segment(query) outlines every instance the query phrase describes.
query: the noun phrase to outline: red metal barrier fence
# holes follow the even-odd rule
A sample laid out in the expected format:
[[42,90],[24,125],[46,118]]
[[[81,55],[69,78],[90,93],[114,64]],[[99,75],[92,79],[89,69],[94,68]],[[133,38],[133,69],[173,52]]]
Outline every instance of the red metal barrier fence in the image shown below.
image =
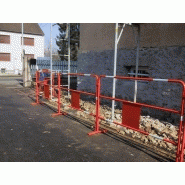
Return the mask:
[[41,103],[39,100],[40,93],[42,92],[44,94],[44,98],[47,99],[51,98],[50,97],[49,88],[49,83],[48,83],[50,79],[47,77],[42,81],[38,80],[40,79],[40,72],[38,71],[36,71],[36,76],[35,74],[36,78],[36,82],[35,80],[36,84],[36,92],[35,90],[36,96],[36,102],[31,104],[33,105],[37,105]]
[[[165,141],[177,146],[176,161],[179,162],[183,162],[184,160],[185,135],[184,113],[185,93],[185,82],[180,80],[170,79],[163,79],[145,78],[131,77],[117,76],[113,77],[113,76],[100,75],[100,76],[96,75],[77,73],[61,73],[67,75],[80,76],[85,76],[94,77],[96,80],[96,93],[93,93],[66,88],[61,85],[61,75],[58,71],[58,83],[57,87],[53,85],[53,88],[58,90],[58,112],[52,116],[62,115],[65,113],[61,111],[61,90],[71,91],[71,108],[79,110],[84,112],[90,115],[95,117],[95,130],[87,135],[99,134],[98,133],[106,132],[106,130],[100,130],[99,124],[100,120],[104,120],[133,130],[141,133],[145,135],[149,135],[157,139]],[[153,105],[149,105],[144,103],[136,103],[122,99],[114,98],[108,96],[104,96],[100,94],[101,84],[101,78],[113,78],[127,80],[152,81],[168,82],[181,84],[183,88],[182,93],[181,109],[180,111],[172,109],[166,108],[161,107]],[[139,129],[139,124],[140,112],[142,107],[146,107],[159,110],[168,112],[178,114],[180,115],[180,119],[178,137],[178,142],[177,142],[154,135]],[[114,100],[123,103],[122,110],[122,123],[117,122],[112,120],[108,120],[100,115],[100,100],[101,98],[109,100]],[[80,94],[84,94],[96,97],[96,114],[91,113],[84,111],[80,108]],[[36,72],[36,103],[34,104],[39,104],[39,87],[44,83],[39,81],[39,72]]]
[[39,93],[40,95],[39,90],[39,84],[40,86],[39,78],[40,74],[39,71],[36,71],[36,76],[35,74],[36,78],[36,92],[35,90],[36,98],[36,102],[34,103],[32,103],[32,105],[36,105],[40,104],[39,99]]
[[[73,76],[79,76],[94,77],[96,80],[96,92],[95,94],[93,93],[82,91],[70,89],[62,87],[61,86],[61,90],[69,90],[71,93],[71,108],[76,109],[80,111],[82,111],[94,117],[95,117],[95,128],[93,132],[88,133],[88,135],[93,135],[99,133],[106,132],[106,130],[100,130],[99,126],[100,118],[99,120],[100,114],[100,77],[97,75],[90,74],[76,73],[64,73],[62,74]],[[96,114],[90,113],[86,111],[83,111],[80,107],[80,94],[84,94],[88,95],[95,96],[96,100],[96,104],[95,102],[96,108]]]
[[[122,123],[118,123],[118,122],[112,120],[108,120],[106,121],[111,121],[116,124],[121,125],[128,128],[146,135],[149,135],[158,139],[161,140],[165,141],[177,146],[177,150],[176,159],[177,163],[179,160],[180,162],[184,161],[184,157],[185,135],[185,127],[183,117],[184,119],[184,113],[185,93],[185,84],[184,82],[180,80],[170,79],[162,79],[146,78],[130,77],[118,76],[114,77],[112,76],[100,75],[100,78],[113,78],[125,80],[130,80],[151,81],[155,81],[166,82],[177,83],[181,84],[183,88],[182,93],[181,109],[180,111],[172,109],[165,108],[153,105],[149,105],[144,103],[136,103],[129,101],[124,100],[110,97],[106,96],[100,95],[100,98],[122,102],[123,106],[122,107]],[[141,107],[146,107],[163,111],[171,112],[172,113],[179,114],[180,116],[179,130],[178,137],[178,141],[177,143],[171,140],[160,137],[141,130],[139,128],[139,123],[140,113]],[[105,120],[107,120],[106,119],[101,116],[100,115],[100,119]]]

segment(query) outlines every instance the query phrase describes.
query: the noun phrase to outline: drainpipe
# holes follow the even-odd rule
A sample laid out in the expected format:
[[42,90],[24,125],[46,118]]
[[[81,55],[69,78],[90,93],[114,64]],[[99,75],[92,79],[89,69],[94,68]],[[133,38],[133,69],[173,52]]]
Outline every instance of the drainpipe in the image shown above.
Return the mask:
[[[139,58],[139,54],[140,40],[140,25],[138,25],[138,33],[137,42],[137,46],[136,61],[136,68],[135,77],[138,77],[138,72]],[[134,101],[136,104],[137,94],[137,80],[135,80],[135,86],[134,97]]]
[[[115,77],[116,75],[117,61],[117,48],[118,34],[118,23],[116,23],[115,28],[115,42],[114,57],[114,71],[113,76]],[[116,81],[116,80],[117,79],[113,78],[113,85],[112,98],[115,98]],[[112,121],[114,120],[114,116],[115,102],[116,101],[112,100],[112,115],[111,117]]]

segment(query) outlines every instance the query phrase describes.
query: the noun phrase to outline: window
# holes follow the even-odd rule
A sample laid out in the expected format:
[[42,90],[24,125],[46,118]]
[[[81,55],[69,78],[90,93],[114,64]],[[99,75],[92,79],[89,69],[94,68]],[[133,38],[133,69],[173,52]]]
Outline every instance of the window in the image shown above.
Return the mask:
[[[148,66],[138,66],[138,77],[142,78],[146,78],[149,77],[149,73],[148,70],[149,70]],[[126,67],[128,71],[128,75],[131,77],[135,77],[136,75],[136,66],[126,66]]]
[[34,54],[25,54],[25,57],[28,57],[28,59],[34,59]]
[[[34,46],[34,38],[23,37],[25,38],[23,38],[24,42],[23,40],[24,44],[24,45],[33,46]],[[22,44],[22,36],[21,38],[21,46]]]
[[0,53],[0,61],[10,61],[10,53]]
[[10,44],[10,35],[0,35],[0,43],[9,44]]

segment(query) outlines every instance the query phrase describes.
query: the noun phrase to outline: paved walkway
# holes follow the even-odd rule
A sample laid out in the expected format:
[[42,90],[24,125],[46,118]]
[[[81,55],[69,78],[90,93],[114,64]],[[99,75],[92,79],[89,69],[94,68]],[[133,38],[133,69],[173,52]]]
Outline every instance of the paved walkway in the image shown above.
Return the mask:
[[131,161],[164,161],[160,157],[134,146],[121,140],[118,140],[109,134],[103,134],[91,136],[86,135],[91,130],[82,124],[64,116],[53,118],[50,116],[53,112],[52,110],[44,106],[31,106],[32,100],[24,94],[20,93],[15,89],[20,88],[24,88],[18,83],[22,80],[17,77],[0,77],[0,161],[51,161],[55,162],[70,161]]

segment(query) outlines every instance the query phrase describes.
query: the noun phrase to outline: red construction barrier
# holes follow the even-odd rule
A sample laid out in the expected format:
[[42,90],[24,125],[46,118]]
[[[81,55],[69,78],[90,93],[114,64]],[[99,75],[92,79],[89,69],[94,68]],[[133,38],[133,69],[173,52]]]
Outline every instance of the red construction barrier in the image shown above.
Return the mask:
[[41,73],[48,73],[48,70],[43,69],[42,71],[36,71],[36,92],[35,90],[36,96],[36,102],[31,104],[33,105],[37,105],[41,103],[39,100],[39,95],[40,97],[41,93],[43,94],[44,98],[48,99],[50,98],[50,94],[49,90],[50,86],[49,84],[50,78],[46,77],[42,77],[43,79],[42,81],[40,80],[41,76]]
[[[60,73],[58,73],[58,112],[55,114],[53,115],[55,116],[63,114],[63,112],[61,112],[60,92],[60,90],[64,90],[72,92],[71,93],[71,105],[70,107],[77,110],[85,112],[90,115],[94,117],[95,117],[95,128],[93,132],[88,133],[88,135],[91,135],[99,133],[105,132],[105,130],[100,130],[99,125],[100,106],[100,77],[96,75],[87,74],[77,73],[63,73],[64,75],[79,76],[85,76],[94,77],[96,80],[96,94],[83,91],[75,90],[63,87],[62,86],[60,80]],[[84,94],[94,96],[96,97],[96,114],[88,113],[87,111],[83,111],[80,107],[80,94]]]
[[50,97],[50,91],[49,87],[50,89],[49,81],[50,79],[49,78],[45,78],[43,82],[44,88],[44,95],[45,99],[49,99]]
[[[56,94],[56,90],[55,87],[54,89],[56,80],[54,79],[58,79],[58,73],[54,72],[53,74],[52,72],[52,93],[54,97],[58,97],[57,92]],[[58,83],[58,82],[57,81],[57,83]],[[57,85],[57,84],[56,83],[56,85]],[[57,90],[58,90],[58,89],[57,88]]]
[[[54,116],[52,117],[62,115],[66,115],[66,113],[62,112],[61,109],[61,103],[62,105],[61,100],[61,76],[59,72],[58,73],[58,88],[57,86],[58,94],[58,98],[57,96],[58,102],[57,100],[58,106],[58,112],[51,115]],[[54,84],[54,79],[53,77],[53,85]],[[55,89],[54,85],[53,86],[54,87],[54,91]]]
[[[88,135],[92,135],[104,132],[107,130],[100,130],[100,126],[99,124],[100,120],[108,121],[127,128],[141,133],[145,135],[149,135],[153,137],[170,143],[177,146],[176,161],[180,162],[184,161],[185,136],[184,110],[185,96],[185,84],[182,80],[168,79],[141,78],[132,77],[116,76],[115,77],[111,76],[101,75],[102,76],[88,74],[76,73],[63,73],[63,75],[84,76],[94,77],[96,80],[96,93],[91,93],[83,91],[75,90],[63,87],[61,84],[61,73],[58,72],[57,77],[58,75],[58,85],[56,86],[53,80],[53,91],[58,90],[57,96],[58,100],[58,112],[52,116],[64,115],[64,112],[61,111],[61,90],[71,91],[71,108],[79,110],[84,112],[90,115],[95,117],[95,128],[93,132],[88,133]],[[100,95],[101,81],[102,78],[113,78],[125,80],[130,80],[151,81],[155,81],[166,82],[177,83],[181,84],[183,88],[182,93],[181,111],[176,110],[143,103],[136,103],[122,99],[114,98],[107,96]],[[140,112],[142,107],[150,108],[168,112],[180,115],[180,120],[178,136],[178,142],[163,138],[156,135],[153,135],[145,131],[139,129],[139,124]],[[122,107],[122,123],[117,122],[112,120],[108,120],[100,115],[100,98],[122,102],[123,106]],[[96,97],[96,114],[90,113],[86,111],[81,110],[80,105],[80,94],[84,94]],[[48,84],[49,83],[45,81],[44,83],[39,80],[40,73],[37,70],[36,75],[36,101],[34,105],[40,104],[39,98],[41,86]],[[46,88],[45,97],[48,98],[48,90]],[[47,80],[49,79],[44,79]]]
[[35,90],[36,96],[36,102],[34,103],[32,103],[32,105],[36,105],[40,104],[39,99],[39,80],[40,74],[37,70],[36,72],[36,92]]
[[[145,78],[117,76],[114,77],[112,76],[101,75],[100,78],[113,78],[126,80],[130,80],[151,81],[159,81],[166,82],[177,83],[181,84],[183,88],[182,92],[182,96],[181,109],[180,111],[172,109],[165,108],[153,105],[149,105],[144,103],[136,103],[129,101],[110,97],[106,96],[100,95],[100,98],[104,98],[105,99],[118,101],[123,103],[122,114],[122,123],[118,123],[118,122],[112,120],[108,120],[101,116],[99,118],[103,120],[109,121],[113,123],[117,124],[141,133],[147,135],[149,135],[156,138],[170,143],[177,146],[176,162],[180,162],[184,161],[184,157],[185,137],[185,124],[183,119],[184,117],[184,113],[185,93],[185,84],[182,80],[168,79],[163,79]],[[178,141],[177,143],[171,140],[160,137],[141,130],[139,128],[139,123],[140,113],[141,107],[146,107],[163,111],[171,112],[172,113],[179,114],[180,116],[180,120],[178,137]]]

